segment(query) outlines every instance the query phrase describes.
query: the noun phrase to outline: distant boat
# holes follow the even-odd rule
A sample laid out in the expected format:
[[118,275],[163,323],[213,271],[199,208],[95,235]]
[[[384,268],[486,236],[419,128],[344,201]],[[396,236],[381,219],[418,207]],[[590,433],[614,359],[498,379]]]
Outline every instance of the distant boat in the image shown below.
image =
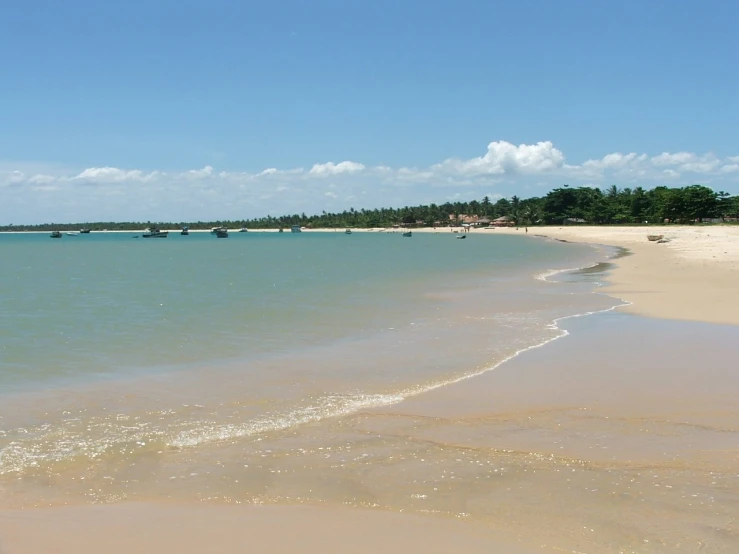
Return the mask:
[[65,233],[67,234],[65,235],[70,236],[76,236],[80,234],[79,232],[75,231],[69,231]]
[[248,232],[248,229],[246,227],[242,227],[238,232],[243,233]]
[[283,228],[279,228],[278,232],[281,233],[285,232],[284,231]]
[[216,227],[211,230],[211,233],[216,235],[217,238],[228,238],[228,229],[225,227]]
[[291,228],[291,232],[294,233],[300,233],[302,230],[300,226],[301,225],[293,225]]
[[82,234],[89,234],[91,231],[91,229],[89,229],[83,228],[85,229],[81,229],[80,232]]
[[352,234],[352,233],[351,229],[349,229],[347,228],[345,232],[345,234]]
[[49,236],[52,238],[62,238],[62,235],[60,231],[52,231],[51,235]]
[[412,237],[412,233],[411,231],[407,231],[402,234],[403,237]]
[[167,238],[168,235],[168,231],[160,231],[159,229],[151,227],[153,228],[147,228],[141,236],[144,238]]
[[189,230],[187,226],[184,226],[182,229],[180,234],[184,236],[190,235],[189,234]]
[[467,235],[460,235],[454,238],[458,239],[466,239],[467,237]]

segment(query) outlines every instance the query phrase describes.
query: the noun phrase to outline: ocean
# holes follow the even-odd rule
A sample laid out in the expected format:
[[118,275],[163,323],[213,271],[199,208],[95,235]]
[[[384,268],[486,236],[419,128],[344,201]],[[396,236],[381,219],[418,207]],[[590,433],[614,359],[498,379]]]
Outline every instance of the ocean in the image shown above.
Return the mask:
[[[387,484],[404,482],[410,473],[392,474],[397,438],[390,438],[391,421],[379,431],[355,427],[364,413],[491,370],[517,353],[565,335],[557,323],[562,318],[610,309],[620,301],[597,292],[603,267],[582,271],[614,255],[609,249],[476,231],[460,242],[452,232],[413,234],[368,232],[240,233],[223,240],[206,233],[172,234],[166,239],[133,239],[134,233],[94,233],[51,240],[47,234],[0,234],[0,487],[3,505],[17,507],[159,499],[228,502],[305,502],[378,505],[378,493],[361,484],[360,476],[371,467],[387,476]],[[443,452],[413,455],[432,464],[448,463]]]

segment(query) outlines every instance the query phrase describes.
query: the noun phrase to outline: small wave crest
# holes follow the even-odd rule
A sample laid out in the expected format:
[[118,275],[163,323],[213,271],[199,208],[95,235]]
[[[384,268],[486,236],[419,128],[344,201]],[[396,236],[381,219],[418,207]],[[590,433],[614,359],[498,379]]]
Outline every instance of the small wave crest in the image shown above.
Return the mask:
[[223,424],[213,423],[201,425],[194,429],[183,431],[176,435],[168,444],[173,447],[193,447],[206,443],[231,440],[269,432],[279,431],[305,424],[315,422],[356,412],[363,409],[384,406],[400,402],[405,397],[400,394],[357,394],[355,395],[329,395],[321,397],[313,404],[284,413],[279,413],[262,417],[238,424]]

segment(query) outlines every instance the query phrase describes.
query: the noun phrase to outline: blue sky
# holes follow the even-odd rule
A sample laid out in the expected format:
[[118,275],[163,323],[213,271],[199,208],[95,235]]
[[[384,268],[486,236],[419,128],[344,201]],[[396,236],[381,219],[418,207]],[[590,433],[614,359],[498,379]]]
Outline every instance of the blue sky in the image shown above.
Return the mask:
[[70,0],[15,2],[4,5],[0,41],[0,223],[113,219],[198,219],[241,217],[472,198],[540,195],[561,183],[632,186],[679,185],[700,182],[739,194],[739,105],[736,58],[739,47],[739,6],[726,1],[521,1],[517,2],[342,0],[253,2],[142,0],[117,3]]

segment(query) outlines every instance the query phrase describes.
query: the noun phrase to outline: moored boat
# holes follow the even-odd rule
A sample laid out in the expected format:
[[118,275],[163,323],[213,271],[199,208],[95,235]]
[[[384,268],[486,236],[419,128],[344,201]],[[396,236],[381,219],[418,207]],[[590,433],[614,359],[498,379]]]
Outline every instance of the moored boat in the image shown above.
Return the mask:
[[62,238],[62,235],[60,231],[52,231],[51,235],[49,236],[52,238]]
[[167,238],[168,234],[168,231],[161,231],[157,228],[151,227],[146,229],[144,233],[141,236],[144,238]]
[[211,230],[211,233],[216,235],[217,238],[228,238],[228,229],[225,227],[216,227]]
[[248,229],[245,227],[243,227],[237,232],[242,233],[248,232]]
[[81,235],[82,234],[88,234],[92,231],[90,230],[92,229],[84,228],[80,230]]
[[184,236],[190,235],[189,234],[189,228],[186,226],[185,225],[182,229],[180,234]]
[[68,236],[76,236],[80,234],[79,232],[75,231],[69,231],[65,233]]
[[300,225],[293,225],[291,228],[291,232],[294,233],[298,233],[302,232]]
[[345,234],[352,234],[352,233],[351,229],[349,229],[347,228],[345,232]]
[[403,237],[412,237],[412,233],[411,231],[407,231],[402,234]]

